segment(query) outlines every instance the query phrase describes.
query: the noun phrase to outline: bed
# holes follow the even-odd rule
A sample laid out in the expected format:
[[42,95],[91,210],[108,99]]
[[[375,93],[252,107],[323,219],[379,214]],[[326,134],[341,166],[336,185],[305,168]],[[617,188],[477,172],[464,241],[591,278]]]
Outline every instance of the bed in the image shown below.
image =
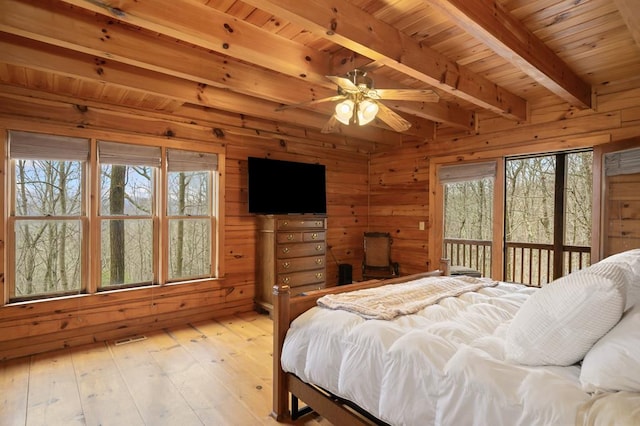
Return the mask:
[[[286,287],[274,287],[274,346],[273,415],[279,422],[302,415],[298,400],[335,424],[448,425],[610,425],[640,424],[640,248],[612,256],[539,289],[513,284],[469,277],[450,277],[437,271],[384,281],[372,281],[327,289],[291,298]],[[398,299],[409,298],[415,306],[398,308],[395,299],[379,299],[390,295]],[[424,292],[427,304],[415,304],[414,291]],[[450,293],[455,285],[465,287],[457,293]],[[394,308],[376,311],[376,304]],[[442,295],[432,294],[435,286]]]

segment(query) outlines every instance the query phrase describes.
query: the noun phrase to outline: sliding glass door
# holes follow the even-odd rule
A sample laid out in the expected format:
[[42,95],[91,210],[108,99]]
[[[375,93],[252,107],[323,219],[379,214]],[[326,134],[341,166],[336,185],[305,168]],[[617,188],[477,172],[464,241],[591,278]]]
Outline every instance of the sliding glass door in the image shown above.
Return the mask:
[[507,158],[505,162],[505,200],[504,233],[505,237],[504,278],[508,281],[540,286],[568,273],[586,266],[590,263],[592,191],[592,150],[513,158]]

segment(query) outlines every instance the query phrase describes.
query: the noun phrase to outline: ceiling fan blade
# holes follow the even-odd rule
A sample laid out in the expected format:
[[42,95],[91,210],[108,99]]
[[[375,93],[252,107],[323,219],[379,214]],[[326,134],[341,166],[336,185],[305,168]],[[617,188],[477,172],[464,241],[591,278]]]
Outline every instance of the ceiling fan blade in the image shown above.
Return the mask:
[[439,95],[432,90],[428,89],[375,89],[374,91],[377,93],[378,99],[395,100],[417,101],[422,102],[438,102],[440,98]]
[[338,128],[339,124],[339,122],[335,116],[335,114],[331,116],[331,117],[323,127],[321,130],[321,133],[331,133],[335,132]]
[[394,130],[398,132],[404,131],[410,128],[411,124],[406,120],[386,106],[379,102],[377,102],[379,109],[376,117],[385,123]]
[[310,101],[289,105],[284,105],[279,107],[274,110],[279,111],[288,109],[300,107],[307,106],[319,103],[331,101],[342,100],[346,98],[344,95],[337,95],[329,97]]
[[325,76],[327,78],[338,86],[343,90],[350,93],[359,92],[358,86],[356,86],[353,82],[346,78],[337,76]]

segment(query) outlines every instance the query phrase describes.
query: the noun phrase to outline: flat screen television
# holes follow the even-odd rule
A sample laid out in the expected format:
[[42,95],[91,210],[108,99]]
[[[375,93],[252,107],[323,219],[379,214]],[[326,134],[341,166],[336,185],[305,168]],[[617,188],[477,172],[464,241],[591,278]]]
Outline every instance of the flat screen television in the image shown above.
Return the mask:
[[320,164],[313,164],[253,157],[248,157],[248,206],[249,213],[262,214],[326,214],[326,181],[325,166]]

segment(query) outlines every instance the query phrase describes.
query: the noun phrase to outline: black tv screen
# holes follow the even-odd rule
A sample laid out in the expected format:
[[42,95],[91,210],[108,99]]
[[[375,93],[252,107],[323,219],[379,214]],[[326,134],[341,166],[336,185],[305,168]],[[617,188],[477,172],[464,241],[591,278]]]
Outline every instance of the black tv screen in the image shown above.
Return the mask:
[[248,207],[249,213],[264,214],[326,214],[326,189],[325,166],[320,164],[314,164],[250,157],[248,157]]

